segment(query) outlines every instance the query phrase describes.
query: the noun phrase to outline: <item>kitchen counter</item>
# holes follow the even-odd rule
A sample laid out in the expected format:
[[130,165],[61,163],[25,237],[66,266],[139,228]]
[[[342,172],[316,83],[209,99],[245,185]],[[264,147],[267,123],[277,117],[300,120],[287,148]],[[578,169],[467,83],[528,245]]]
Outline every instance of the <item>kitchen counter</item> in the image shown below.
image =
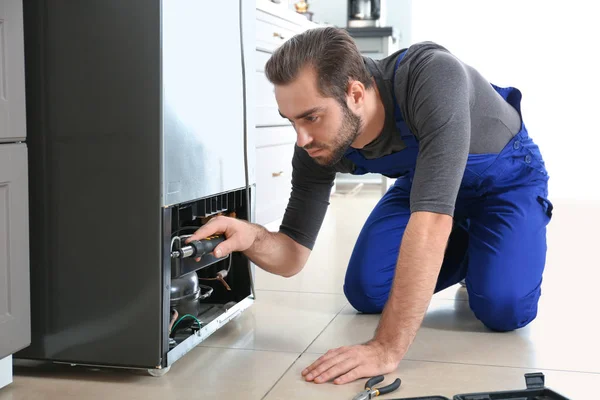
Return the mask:
[[396,32],[394,32],[394,27],[363,27],[359,28],[355,27],[347,27],[346,30],[352,37],[380,37],[395,36]]

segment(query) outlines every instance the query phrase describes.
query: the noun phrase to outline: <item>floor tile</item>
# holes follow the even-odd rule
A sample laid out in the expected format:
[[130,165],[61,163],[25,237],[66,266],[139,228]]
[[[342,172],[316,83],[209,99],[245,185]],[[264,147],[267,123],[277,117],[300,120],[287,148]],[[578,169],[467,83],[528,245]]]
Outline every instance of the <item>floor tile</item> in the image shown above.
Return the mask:
[[466,291],[462,287],[459,283],[443,290],[439,292],[434,294],[432,298],[434,299],[457,300],[464,300],[464,301],[468,300],[468,295]]
[[344,197],[338,196],[332,197],[330,206],[326,215],[316,243],[309,259],[304,269],[294,277],[284,278],[267,273],[257,268],[255,285],[256,289],[328,293],[336,293],[343,294],[343,286],[346,269],[349,260],[356,240],[363,224],[381,196],[378,192],[366,191],[358,197]]
[[[541,306],[539,317],[528,326],[516,331],[504,333],[491,332],[476,319],[470,309],[467,301],[433,299],[415,339],[404,359],[518,367],[568,370],[600,373],[600,348],[597,344],[597,332],[593,327],[595,321],[580,313],[564,308],[559,309]],[[323,353],[332,348],[364,342],[372,338],[379,320],[379,315],[365,315],[357,313],[349,304],[306,351],[310,353]]]
[[[377,397],[383,400],[422,396],[442,395],[450,399],[456,394],[525,389],[524,373],[541,372],[545,375],[546,386],[572,399],[596,399],[600,382],[600,374],[595,374],[560,371],[545,371],[530,369],[512,368],[416,361],[403,361],[396,372],[386,375],[384,385],[399,377],[402,381],[401,387],[395,392]],[[301,371],[319,357],[319,354],[304,354],[294,364],[285,375],[267,395],[266,400],[282,400],[327,398],[336,399],[350,399],[362,390],[367,378],[362,379],[343,385],[336,385],[332,383],[317,384],[304,381],[301,375]]]
[[257,298],[254,304],[239,317],[216,332],[203,342],[201,346],[236,348],[293,352],[303,352],[310,344],[334,318],[347,303],[343,295],[335,294],[288,292],[264,291],[257,291]]
[[102,369],[46,364],[36,367],[31,367],[32,363],[15,368],[14,383],[0,391],[0,400],[18,400],[41,399],[53,400],[74,399],[94,399],[162,400],[166,399],[185,400],[202,398],[251,399],[261,399],[297,358],[300,354],[197,347],[173,365],[170,371],[161,378],[152,377],[141,371]]

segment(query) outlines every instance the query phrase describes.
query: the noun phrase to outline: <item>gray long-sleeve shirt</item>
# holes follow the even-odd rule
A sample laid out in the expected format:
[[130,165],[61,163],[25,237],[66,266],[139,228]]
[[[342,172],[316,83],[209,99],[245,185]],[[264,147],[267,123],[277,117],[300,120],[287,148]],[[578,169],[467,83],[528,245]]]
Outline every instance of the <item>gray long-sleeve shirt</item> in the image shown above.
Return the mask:
[[[377,138],[360,150],[365,158],[375,158],[402,150],[401,139],[393,122],[394,106],[391,94],[393,90],[405,122],[419,142],[419,152],[410,197],[410,211],[425,211],[453,215],[457,196],[469,154],[499,153],[520,129],[521,122],[518,112],[503,99],[480,73],[460,60],[443,47],[433,42],[422,42],[410,46],[399,66],[392,86],[392,77],[399,52],[381,60],[372,60],[365,57],[365,65],[377,81],[387,115],[383,130]],[[280,230],[302,245],[312,249],[329,203],[330,191],[336,172],[352,172],[354,165],[350,160],[344,158],[332,167],[319,166],[301,147],[296,146],[293,158],[292,191]]]

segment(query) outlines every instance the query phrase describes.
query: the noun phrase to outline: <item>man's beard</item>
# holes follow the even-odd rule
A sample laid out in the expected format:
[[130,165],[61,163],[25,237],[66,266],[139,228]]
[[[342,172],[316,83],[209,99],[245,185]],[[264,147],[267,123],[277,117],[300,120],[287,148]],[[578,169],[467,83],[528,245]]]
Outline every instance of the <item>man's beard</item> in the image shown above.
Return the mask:
[[304,148],[306,149],[317,148],[323,149],[329,152],[329,154],[324,156],[318,156],[313,158],[319,165],[326,166],[332,166],[341,160],[347,150],[359,135],[362,125],[362,119],[351,111],[346,104],[342,104],[343,116],[342,124],[331,145],[326,145],[312,144]]

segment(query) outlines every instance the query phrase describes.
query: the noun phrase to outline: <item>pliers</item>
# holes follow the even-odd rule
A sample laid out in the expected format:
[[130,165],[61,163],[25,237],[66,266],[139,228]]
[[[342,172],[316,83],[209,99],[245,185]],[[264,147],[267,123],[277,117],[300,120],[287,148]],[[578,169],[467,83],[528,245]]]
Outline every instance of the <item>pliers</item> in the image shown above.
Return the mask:
[[383,381],[385,376],[380,375],[371,378],[366,382],[365,386],[365,390],[361,392],[352,399],[355,400],[364,400],[371,399],[375,397],[389,393],[396,390],[400,387],[401,383],[401,379],[397,378],[394,382],[389,385],[382,387],[378,389],[373,388],[373,386]]

